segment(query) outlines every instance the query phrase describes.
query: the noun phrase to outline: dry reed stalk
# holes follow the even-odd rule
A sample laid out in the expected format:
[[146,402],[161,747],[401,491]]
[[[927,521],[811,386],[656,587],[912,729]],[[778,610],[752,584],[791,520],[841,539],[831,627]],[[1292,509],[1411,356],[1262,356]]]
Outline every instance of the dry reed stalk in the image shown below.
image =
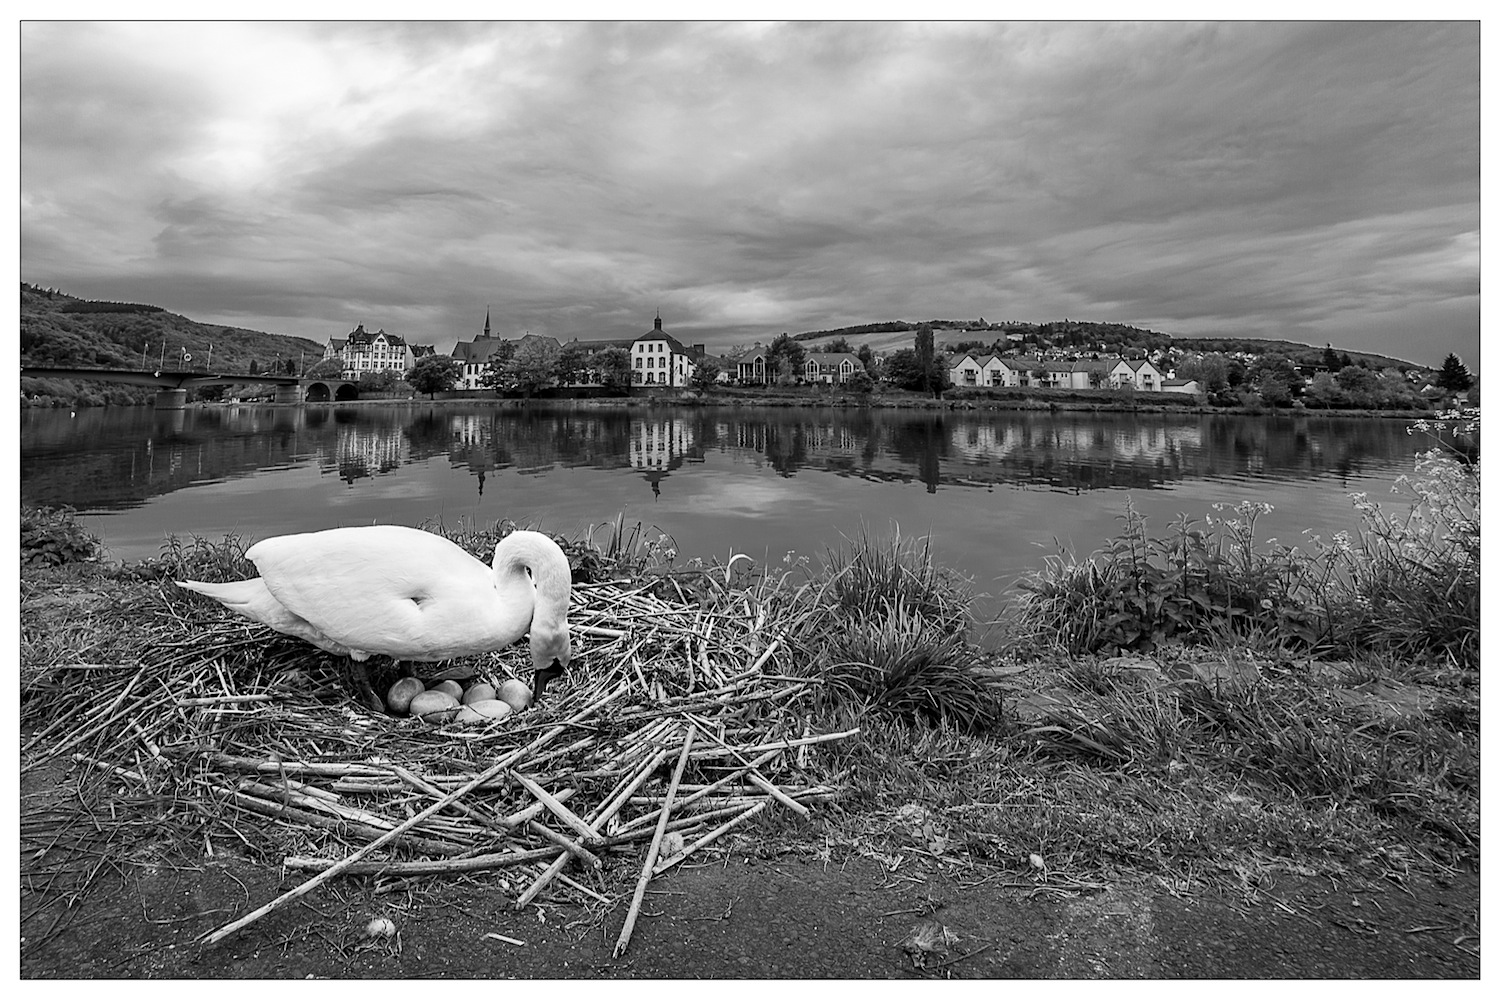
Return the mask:
[[[591,828],[600,829],[629,801],[630,795],[643,784],[669,755],[669,751],[660,749],[628,783],[620,785],[591,816],[587,822]],[[565,853],[556,858],[520,896],[515,905],[516,910],[523,908],[554,878],[558,876],[567,863],[569,855]]]
[[531,821],[526,824],[526,828],[562,848],[568,854],[595,869],[602,869],[603,863],[600,858],[576,842],[536,821]]
[[732,829],[746,822],[770,806],[770,800],[761,800],[734,818],[712,830],[691,844],[686,846],[681,852],[658,865],[652,875],[658,875],[679,864],[692,854],[711,843]]
[[[750,781],[804,818],[808,818],[811,814],[807,807],[795,801],[757,771],[754,765],[748,765],[746,776]],[[708,737],[739,759],[742,763],[746,763],[740,752],[706,729],[706,723],[695,716],[690,715],[699,728],[707,731]]]
[[530,778],[518,772],[512,772],[511,776],[564,823],[577,832],[586,843],[595,844],[602,843],[602,838],[597,832],[552,795]]
[[666,831],[671,806],[671,802],[688,760],[694,737],[694,727],[689,725],[667,794],[668,800],[664,805],[629,908],[613,953],[618,958],[627,947],[660,849],[661,841]]
[[530,744],[509,754],[466,785],[418,813],[396,828],[358,850],[341,864],[329,868],[269,903],[213,932],[203,939],[205,944],[212,944],[315,888],[348,866],[360,860],[377,848],[393,840],[424,819],[436,813],[450,802],[459,799],[485,780],[505,772],[528,753],[566,731],[568,725],[581,720],[601,708],[616,696],[610,695],[594,703],[563,724],[555,727]]
[[424,853],[447,856],[463,853],[463,846],[433,840],[413,834],[374,827],[297,808],[282,801],[270,801],[242,791],[231,791],[215,788],[214,792],[228,798],[234,805],[274,820],[290,821],[343,833],[359,834],[367,839],[366,847],[371,848],[378,843],[393,841]]
[[358,862],[347,864],[326,859],[291,856],[283,859],[283,866],[292,870],[307,870],[327,873],[338,866],[341,873],[353,875],[380,875],[403,876],[411,875],[468,873],[522,865],[539,860],[551,854],[554,847],[530,850],[487,854],[474,857],[437,860]]
[[[503,834],[508,834],[511,828],[500,821],[487,816],[467,804],[455,801],[450,806],[484,826]],[[392,771],[406,783],[433,798],[442,798],[444,793],[439,789],[399,765],[390,764]]]

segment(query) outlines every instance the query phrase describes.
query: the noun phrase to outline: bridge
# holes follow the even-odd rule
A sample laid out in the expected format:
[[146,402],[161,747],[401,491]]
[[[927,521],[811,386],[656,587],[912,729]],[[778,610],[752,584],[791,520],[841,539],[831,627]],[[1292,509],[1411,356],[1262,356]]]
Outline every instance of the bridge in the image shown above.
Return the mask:
[[162,369],[123,369],[66,367],[22,366],[22,377],[87,379],[151,387],[157,389],[154,404],[157,409],[181,409],[186,405],[187,389],[210,385],[245,384],[271,385],[275,387],[275,403],[319,402],[352,400],[359,396],[355,383],[343,379],[305,378],[289,375],[257,375]]

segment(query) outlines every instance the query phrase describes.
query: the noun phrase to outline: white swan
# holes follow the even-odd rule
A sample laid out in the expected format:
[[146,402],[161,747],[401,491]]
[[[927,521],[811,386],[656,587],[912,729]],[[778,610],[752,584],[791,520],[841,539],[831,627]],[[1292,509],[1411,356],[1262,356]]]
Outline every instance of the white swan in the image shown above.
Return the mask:
[[539,700],[547,683],[563,673],[571,660],[567,616],[572,576],[566,556],[552,539],[535,531],[514,531],[499,542],[490,567],[441,536],[414,528],[376,524],[267,538],[245,552],[261,574],[256,579],[220,584],[178,580],[178,586],[209,596],[241,615],[359,662],[379,653],[400,660],[442,660],[504,648],[530,632],[534,696]]

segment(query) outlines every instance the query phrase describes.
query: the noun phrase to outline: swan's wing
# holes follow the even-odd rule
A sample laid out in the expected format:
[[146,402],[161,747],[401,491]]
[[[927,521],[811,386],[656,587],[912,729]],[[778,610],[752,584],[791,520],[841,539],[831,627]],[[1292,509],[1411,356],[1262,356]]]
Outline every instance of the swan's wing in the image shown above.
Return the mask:
[[249,580],[218,584],[193,581],[178,581],[177,586],[213,598],[229,609],[249,619],[266,625],[279,632],[297,637],[338,655],[348,655],[352,650],[333,640],[303,618],[290,611],[277,600],[267,588],[263,579],[255,578]]
[[430,532],[396,526],[362,526],[265,539],[247,550],[275,600],[336,641],[355,649],[414,659],[447,658],[480,641],[486,600],[493,602],[495,591],[490,569],[456,545]]

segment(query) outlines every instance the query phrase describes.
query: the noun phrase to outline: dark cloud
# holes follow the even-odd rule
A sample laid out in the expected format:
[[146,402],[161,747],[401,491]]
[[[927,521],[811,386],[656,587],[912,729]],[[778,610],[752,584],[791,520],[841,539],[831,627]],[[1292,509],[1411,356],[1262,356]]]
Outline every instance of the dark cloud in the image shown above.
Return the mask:
[[722,345],[853,322],[968,316],[1044,320],[1064,316],[1133,323],[1182,334],[1309,337],[1434,361],[1449,349],[1476,354],[1478,323],[1478,25],[1445,23],[1072,23],[1038,24],[336,23],[309,24],[29,23],[22,30],[22,278],[84,294],[148,300],[202,319],[324,339],[362,321],[444,346],[476,332],[489,306],[501,331],[606,337],[646,329],[656,309],[683,338]]

